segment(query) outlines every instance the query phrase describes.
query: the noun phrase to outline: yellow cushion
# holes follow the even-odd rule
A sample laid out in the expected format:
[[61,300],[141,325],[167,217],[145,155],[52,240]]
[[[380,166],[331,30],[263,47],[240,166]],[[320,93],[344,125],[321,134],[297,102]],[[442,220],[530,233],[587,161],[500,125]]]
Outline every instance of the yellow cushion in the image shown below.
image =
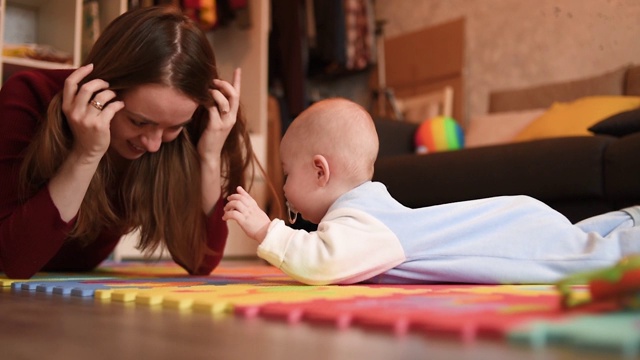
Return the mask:
[[541,138],[581,135],[592,135],[588,130],[590,126],[614,114],[640,107],[640,97],[634,96],[591,96],[589,97],[584,97],[568,103],[555,103],[543,114],[532,122],[519,133],[515,136],[514,141],[523,141]]

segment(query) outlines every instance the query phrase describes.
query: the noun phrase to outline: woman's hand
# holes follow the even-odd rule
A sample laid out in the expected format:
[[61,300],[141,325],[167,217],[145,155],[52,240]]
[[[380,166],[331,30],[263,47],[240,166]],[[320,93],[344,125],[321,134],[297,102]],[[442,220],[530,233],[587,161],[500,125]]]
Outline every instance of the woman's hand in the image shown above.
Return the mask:
[[234,72],[232,84],[218,79],[213,80],[217,89],[210,90],[216,105],[209,108],[209,119],[207,125],[200,138],[197,145],[198,152],[201,157],[201,164],[202,172],[201,177],[203,199],[202,206],[205,214],[210,214],[220,199],[223,181],[221,173],[221,155],[223,146],[231,130],[236,122],[239,107],[241,70],[237,68]]
[[65,81],[62,98],[62,110],[66,117],[74,137],[74,150],[81,158],[99,161],[108,149],[110,142],[110,123],[115,113],[124,107],[124,103],[120,101],[114,101],[110,103],[116,96],[114,92],[108,89],[109,84],[105,81],[100,79],[94,79],[78,87],[79,82],[93,71],[93,65],[89,64],[74,71]]
[[240,69],[235,69],[233,76],[233,84],[217,79],[213,80],[217,88],[210,90],[216,105],[209,109],[209,121],[198,143],[198,152],[205,161],[214,161],[218,163],[223,146],[230,131],[236,122],[240,98],[240,87],[241,73]]
[[[98,79],[92,80],[79,87],[79,82],[94,70],[92,65],[86,65],[74,71],[65,81],[62,97],[62,109],[73,134],[73,148],[71,154],[62,164],[55,175],[49,181],[48,187],[51,198],[58,210],[62,220],[67,222],[77,215],[95,172],[110,143],[110,123],[115,113],[124,107],[124,102],[115,100],[107,105],[103,105],[113,100],[116,95],[113,91],[107,89],[108,85],[105,81]],[[94,99],[98,104],[89,103]]]
[[253,198],[241,187],[237,187],[237,193],[227,197],[228,202],[225,206],[224,210],[223,221],[235,220],[249,237],[260,243],[265,239],[271,221],[267,214],[261,209]]

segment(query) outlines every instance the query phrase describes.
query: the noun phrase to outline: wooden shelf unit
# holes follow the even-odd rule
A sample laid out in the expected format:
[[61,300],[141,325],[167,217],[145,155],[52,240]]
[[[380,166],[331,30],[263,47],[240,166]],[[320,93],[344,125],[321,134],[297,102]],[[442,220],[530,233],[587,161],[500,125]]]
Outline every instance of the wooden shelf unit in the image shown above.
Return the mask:
[[[6,45],[17,45],[30,44],[47,45],[71,55],[71,64],[66,64],[57,62],[37,60],[26,58],[6,56],[2,55],[0,59],[0,82],[16,71],[28,68],[76,68],[82,63],[82,36],[84,16],[83,12],[84,0],[0,0],[0,46],[3,50]],[[109,22],[127,9],[127,0],[97,0],[100,16],[100,25],[103,29]]]

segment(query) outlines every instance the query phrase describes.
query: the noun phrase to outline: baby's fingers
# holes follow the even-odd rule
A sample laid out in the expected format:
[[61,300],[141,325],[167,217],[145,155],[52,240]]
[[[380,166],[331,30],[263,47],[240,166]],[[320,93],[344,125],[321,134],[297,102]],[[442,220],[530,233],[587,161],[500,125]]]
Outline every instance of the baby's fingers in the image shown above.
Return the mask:
[[233,195],[228,197],[228,201],[226,205],[224,207],[224,211],[227,212],[235,210],[238,208],[238,204],[241,204],[240,200],[236,198],[232,198]]
[[236,189],[237,193],[243,196],[249,196],[250,198],[250,194],[241,186],[238,186]]
[[248,192],[247,192],[240,186],[239,185],[236,189],[237,193],[229,195],[227,198],[228,201],[236,201],[241,202],[248,205],[255,201]]
[[257,203],[242,187],[238,186],[237,189],[237,193],[229,195],[227,198],[228,203],[225,206],[225,211],[233,211],[244,212],[251,208],[257,207]]

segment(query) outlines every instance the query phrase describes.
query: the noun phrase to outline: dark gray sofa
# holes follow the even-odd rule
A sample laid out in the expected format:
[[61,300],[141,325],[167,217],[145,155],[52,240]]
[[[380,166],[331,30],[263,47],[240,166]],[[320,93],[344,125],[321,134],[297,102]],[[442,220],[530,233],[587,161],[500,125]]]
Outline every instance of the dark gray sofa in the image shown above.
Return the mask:
[[[414,133],[417,125],[382,119],[375,120],[380,140],[380,152],[375,169],[374,180],[384,182],[393,196],[407,206],[415,208],[457,201],[504,195],[528,195],[543,201],[575,222],[590,216],[640,203],[640,117],[634,116],[625,120],[623,133],[616,129],[616,136],[604,135],[612,132],[597,132],[601,135],[552,138],[420,155],[414,153]],[[550,107],[555,101],[571,101],[582,97],[599,95],[640,96],[640,66],[630,64],[598,75],[564,82],[544,84],[527,88],[500,90],[489,93],[489,113]]]
[[419,155],[414,154],[413,134],[417,125],[378,118],[375,122],[380,138],[380,153],[375,167],[374,180],[383,182],[394,197],[406,206],[415,208],[451,202],[503,195],[528,195],[539,199],[562,213],[574,222],[596,214],[640,203],[640,132],[619,138],[605,135],[568,137],[544,139],[525,142],[481,147]]

